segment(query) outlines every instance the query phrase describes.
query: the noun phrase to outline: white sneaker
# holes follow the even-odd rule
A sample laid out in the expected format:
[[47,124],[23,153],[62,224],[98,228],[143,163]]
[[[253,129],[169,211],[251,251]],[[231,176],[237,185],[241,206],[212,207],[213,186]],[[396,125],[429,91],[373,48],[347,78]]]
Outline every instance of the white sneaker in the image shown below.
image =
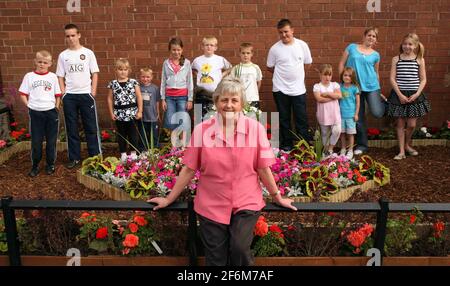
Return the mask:
[[358,149],[357,149],[353,152],[355,156],[356,155],[360,155],[364,152],[362,150]]
[[349,150],[346,155],[346,156],[350,161],[352,159],[354,155],[353,150]]
[[344,148],[343,147],[340,151],[340,156],[345,156],[346,154],[346,149]]

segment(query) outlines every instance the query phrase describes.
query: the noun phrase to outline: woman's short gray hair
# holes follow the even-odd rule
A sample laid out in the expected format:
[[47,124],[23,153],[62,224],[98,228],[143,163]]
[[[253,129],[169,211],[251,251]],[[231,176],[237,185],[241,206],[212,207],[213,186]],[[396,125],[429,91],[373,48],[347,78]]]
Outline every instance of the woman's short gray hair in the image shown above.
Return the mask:
[[215,105],[220,95],[227,93],[232,94],[239,94],[241,98],[242,106],[243,108],[246,104],[245,89],[240,79],[234,76],[229,75],[223,78],[217,87],[214,93],[213,94],[213,101]]

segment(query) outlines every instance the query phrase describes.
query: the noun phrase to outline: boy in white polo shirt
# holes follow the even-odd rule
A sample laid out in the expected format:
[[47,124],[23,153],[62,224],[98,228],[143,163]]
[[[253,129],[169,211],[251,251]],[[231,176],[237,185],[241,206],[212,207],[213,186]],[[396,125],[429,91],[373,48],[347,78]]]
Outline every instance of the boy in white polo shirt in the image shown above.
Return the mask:
[[36,53],[35,63],[36,67],[34,72],[30,72],[25,75],[19,90],[22,102],[28,107],[29,111],[31,140],[32,148],[31,147],[32,168],[28,175],[31,177],[37,176],[39,172],[39,164],[42,158],[42,149],[44,136],[46,140],[46,173],[49,175],[55,172],[57,132],[58,134],[59,120],[58,113],[60,102],[61,93],[57,77],[54,73],[47,71],[52,64],[52,55],[47,51],[43,50]]
[[99,69],[95,55],[91,50],[81,46],[80,41],[81,35],[77,26],[73,24],[69,24],[65,26],[65,35],[68,46],[68,48],[59,55],[57,69],[56,73],[58,77],[61,88],[64,95],[62,99],[63,103],[68,146],[69,163],[66,167],[70,169],[80,164],[81,156],[80,140],[78,130],[78,114],[81,115],[87,143],[89,156],[94,156],[101,153],[99,132],[95,98],[97,90],[98,76]]

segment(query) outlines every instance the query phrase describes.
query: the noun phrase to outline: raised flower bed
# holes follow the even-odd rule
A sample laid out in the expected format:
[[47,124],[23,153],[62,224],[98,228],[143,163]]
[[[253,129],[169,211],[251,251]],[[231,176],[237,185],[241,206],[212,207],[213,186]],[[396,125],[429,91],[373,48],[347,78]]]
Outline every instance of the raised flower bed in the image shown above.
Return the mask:
[[[338,156],[322,159],[315,152],[305,141],[300,141],[292,152],[288,153],[275,149],[276,163],[271,167],[276,182],[282,194],[292,198],[298,202],[320,201],[342,202],[348,199],[357,190],[365,191],[372,188],[390,183],[390,176],[389,169],[367,156],[363,156],[357,161],[348,159],[344,156]],[[101,191],[110,198],[114,200],[145,199],[152,196],[165,196],[175,183],[177,176],[183,165],[182,159],[184,150],[166,147],[159,150],[154,149],[149,153],[141,154],[138,159],[128,158],[126,162],[121,162],[115,157],[102,158],[98,156],[86,159],[77,175],[78,181],[88,188]],[[188,187],[190,195],[195,192],[200,173],[198,172]],[[269,201],[268,191],[263,187],[264,193]]]

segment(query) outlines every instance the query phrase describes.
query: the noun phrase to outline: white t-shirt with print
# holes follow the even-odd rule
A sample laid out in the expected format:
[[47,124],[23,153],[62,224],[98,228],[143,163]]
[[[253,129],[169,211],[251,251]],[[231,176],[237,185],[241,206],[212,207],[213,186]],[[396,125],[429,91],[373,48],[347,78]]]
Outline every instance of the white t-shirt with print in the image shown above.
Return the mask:
[[261,70],[257,64],[251,63],[245,64],[241,63],[235,66],[234,66],[231,72],[231,75],[238,77],[242,82],[245,88],[245,92],[246,100],[249,102],[255,101],[259,101],[259,92],[257,82],[262,80],[262,74]]
[[197,71],[197,86],[201,87],[210,92],[214,92],[217,86],[222,78],[222,70],[231,68],[231,63],[221,56],[215,55],[208,57],[204,55],[195,58],[192,64],[192,69]]
[[82,94],[91,93],[91,74],[99,72],[99,69],[95,55],[92,50],[84,47],[77,50],[66,49],[59,55],[56,74],[59,77],[64,77],[66,87],[65,92],[67,93]]
[[28,96],[28,108],[37,111],[45,111],[50,110],[55,108],[56,99],[54,98],[61,96],[61,92],[56,74],[49,72],[44,74],[40,74],[35,72],[28,72],[24,77],[20,87],[19,92],[24,96]]
[[311,64],[312,62],[311,52],[308,46],[304,41],[294,38],[294,42],[290,44],[285,44],[280,40],[271,47],[268,54],[267,63],[267,67],[274,68],[273,81],[273,92],[277,92],[280,91],[287,95],[294,96],[306,93],[306,90],[304,80],[305,79],[304,64]]

